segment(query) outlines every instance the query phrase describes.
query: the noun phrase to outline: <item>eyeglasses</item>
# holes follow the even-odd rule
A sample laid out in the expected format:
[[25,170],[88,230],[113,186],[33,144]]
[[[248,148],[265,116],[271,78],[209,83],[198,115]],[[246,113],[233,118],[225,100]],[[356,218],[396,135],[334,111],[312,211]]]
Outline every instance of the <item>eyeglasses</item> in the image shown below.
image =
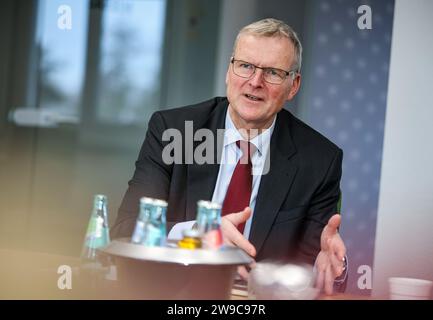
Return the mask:
[[263,79],[267,82],[273,84],[282,84],[287,77],[287,76],[291,76],[293,80],[297,72],[294,70],[287,71],[280,69],[268,67],[259,67],[255,65],[245,61],[239,60],[232,58],[231,62],[233,66],[233,72],[238,76],[245,78],[251,78],[255,73],[257,68],[263,70]]

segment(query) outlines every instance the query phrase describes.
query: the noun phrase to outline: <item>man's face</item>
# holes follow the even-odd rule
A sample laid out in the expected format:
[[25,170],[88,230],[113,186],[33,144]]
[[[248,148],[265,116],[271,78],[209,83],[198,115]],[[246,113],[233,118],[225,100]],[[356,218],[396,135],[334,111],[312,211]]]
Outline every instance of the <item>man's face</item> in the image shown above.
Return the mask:
[[[282,84],[272,84],[263,80],[263,70],[257,68],[255,73],[251,78],[247,79],[234,74],[231,62],[226,75],[227,95],[230,105],[229,111],[233,121],[237,128],[252,129],[262,129],[267,128],[271,125],[274,115],[282,109],[286,100],[291,100],[298,91],[300,83],[300,75],[296,75],[294,80],[288,75]],[[293,63],[295,55],[294,46],[289,39],[282,37],[266,37],[244,34],[239,39],[234,55],[234,59],[241,60],[248,62],[260,67],[271,67],[289,71]]]

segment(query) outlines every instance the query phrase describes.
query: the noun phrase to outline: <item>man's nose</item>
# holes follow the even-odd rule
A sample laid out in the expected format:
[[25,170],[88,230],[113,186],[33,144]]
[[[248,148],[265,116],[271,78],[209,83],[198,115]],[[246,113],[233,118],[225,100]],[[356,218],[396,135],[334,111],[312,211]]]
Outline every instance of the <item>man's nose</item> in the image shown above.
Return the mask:
[[262,87],[263,85],[263,80],[264,82],[263,75],[263,70],[257,68],[255,71],[255,72],[249,80],[249,84],[254,87]]

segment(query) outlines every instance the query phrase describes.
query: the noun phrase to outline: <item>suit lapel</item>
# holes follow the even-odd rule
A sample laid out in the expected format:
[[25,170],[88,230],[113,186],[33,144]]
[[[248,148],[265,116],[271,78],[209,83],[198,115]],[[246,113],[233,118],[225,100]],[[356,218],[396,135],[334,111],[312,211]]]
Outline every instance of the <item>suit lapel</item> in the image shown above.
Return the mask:
[[262,176],[257,196],[252,225],[249,239],[256,249],[259,252],[271,228],[275,218],[289,190],[296,175],[297,167],[292,157],[297,152],[292,140],[289,128],[290,118],[281,111],[277,117],[275,128],[271,138],[270,155],[270,165],[268,174]]
[[[225,120],[228,104],[227,100],[224,100],[218,104],[209,117],[203,124],[198,124],[194,123],[194,132],[201,128],[209,129],[213,133],[214,141],[213,163],[209,164],[198,164],[193,160],[193,164],[187,165],[187,174],[186,193],[187,197],[186,210],[187,220],[196,219],[196,206],[198,200],[211,200],[216,182],[219,169],[219,157],[221,154],[223,143],[223,134],[221,137],[219,146],[217,143],[217,129],[223,129],[225,124]],[[199,141],[194,141],[193,150],[196,150],[197,146],[202,143]]]

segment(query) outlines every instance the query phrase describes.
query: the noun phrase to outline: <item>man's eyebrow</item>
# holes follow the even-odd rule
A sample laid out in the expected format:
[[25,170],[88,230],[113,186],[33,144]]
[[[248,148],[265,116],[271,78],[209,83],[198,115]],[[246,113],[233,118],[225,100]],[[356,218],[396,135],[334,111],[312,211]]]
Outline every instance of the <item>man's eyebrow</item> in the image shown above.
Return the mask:
[[254,63],[246,60],[240,59],[236,59],[234,60],[239,60],[253,65],[257,67],[271,69],[276,69],[280,70],[285,71],[284,68],[277,67],[273,66],[264,66],[257,64]]
[[287,71],[285,68],[272,66],[262,66],[258,64],[254,63],[244,59],[232,56],[234,57],[231,57],[235,60],[241,61],[255,66],[257,67],[269,69],[275,69],[280,70],[286,72],[290,72],[294,70]]

